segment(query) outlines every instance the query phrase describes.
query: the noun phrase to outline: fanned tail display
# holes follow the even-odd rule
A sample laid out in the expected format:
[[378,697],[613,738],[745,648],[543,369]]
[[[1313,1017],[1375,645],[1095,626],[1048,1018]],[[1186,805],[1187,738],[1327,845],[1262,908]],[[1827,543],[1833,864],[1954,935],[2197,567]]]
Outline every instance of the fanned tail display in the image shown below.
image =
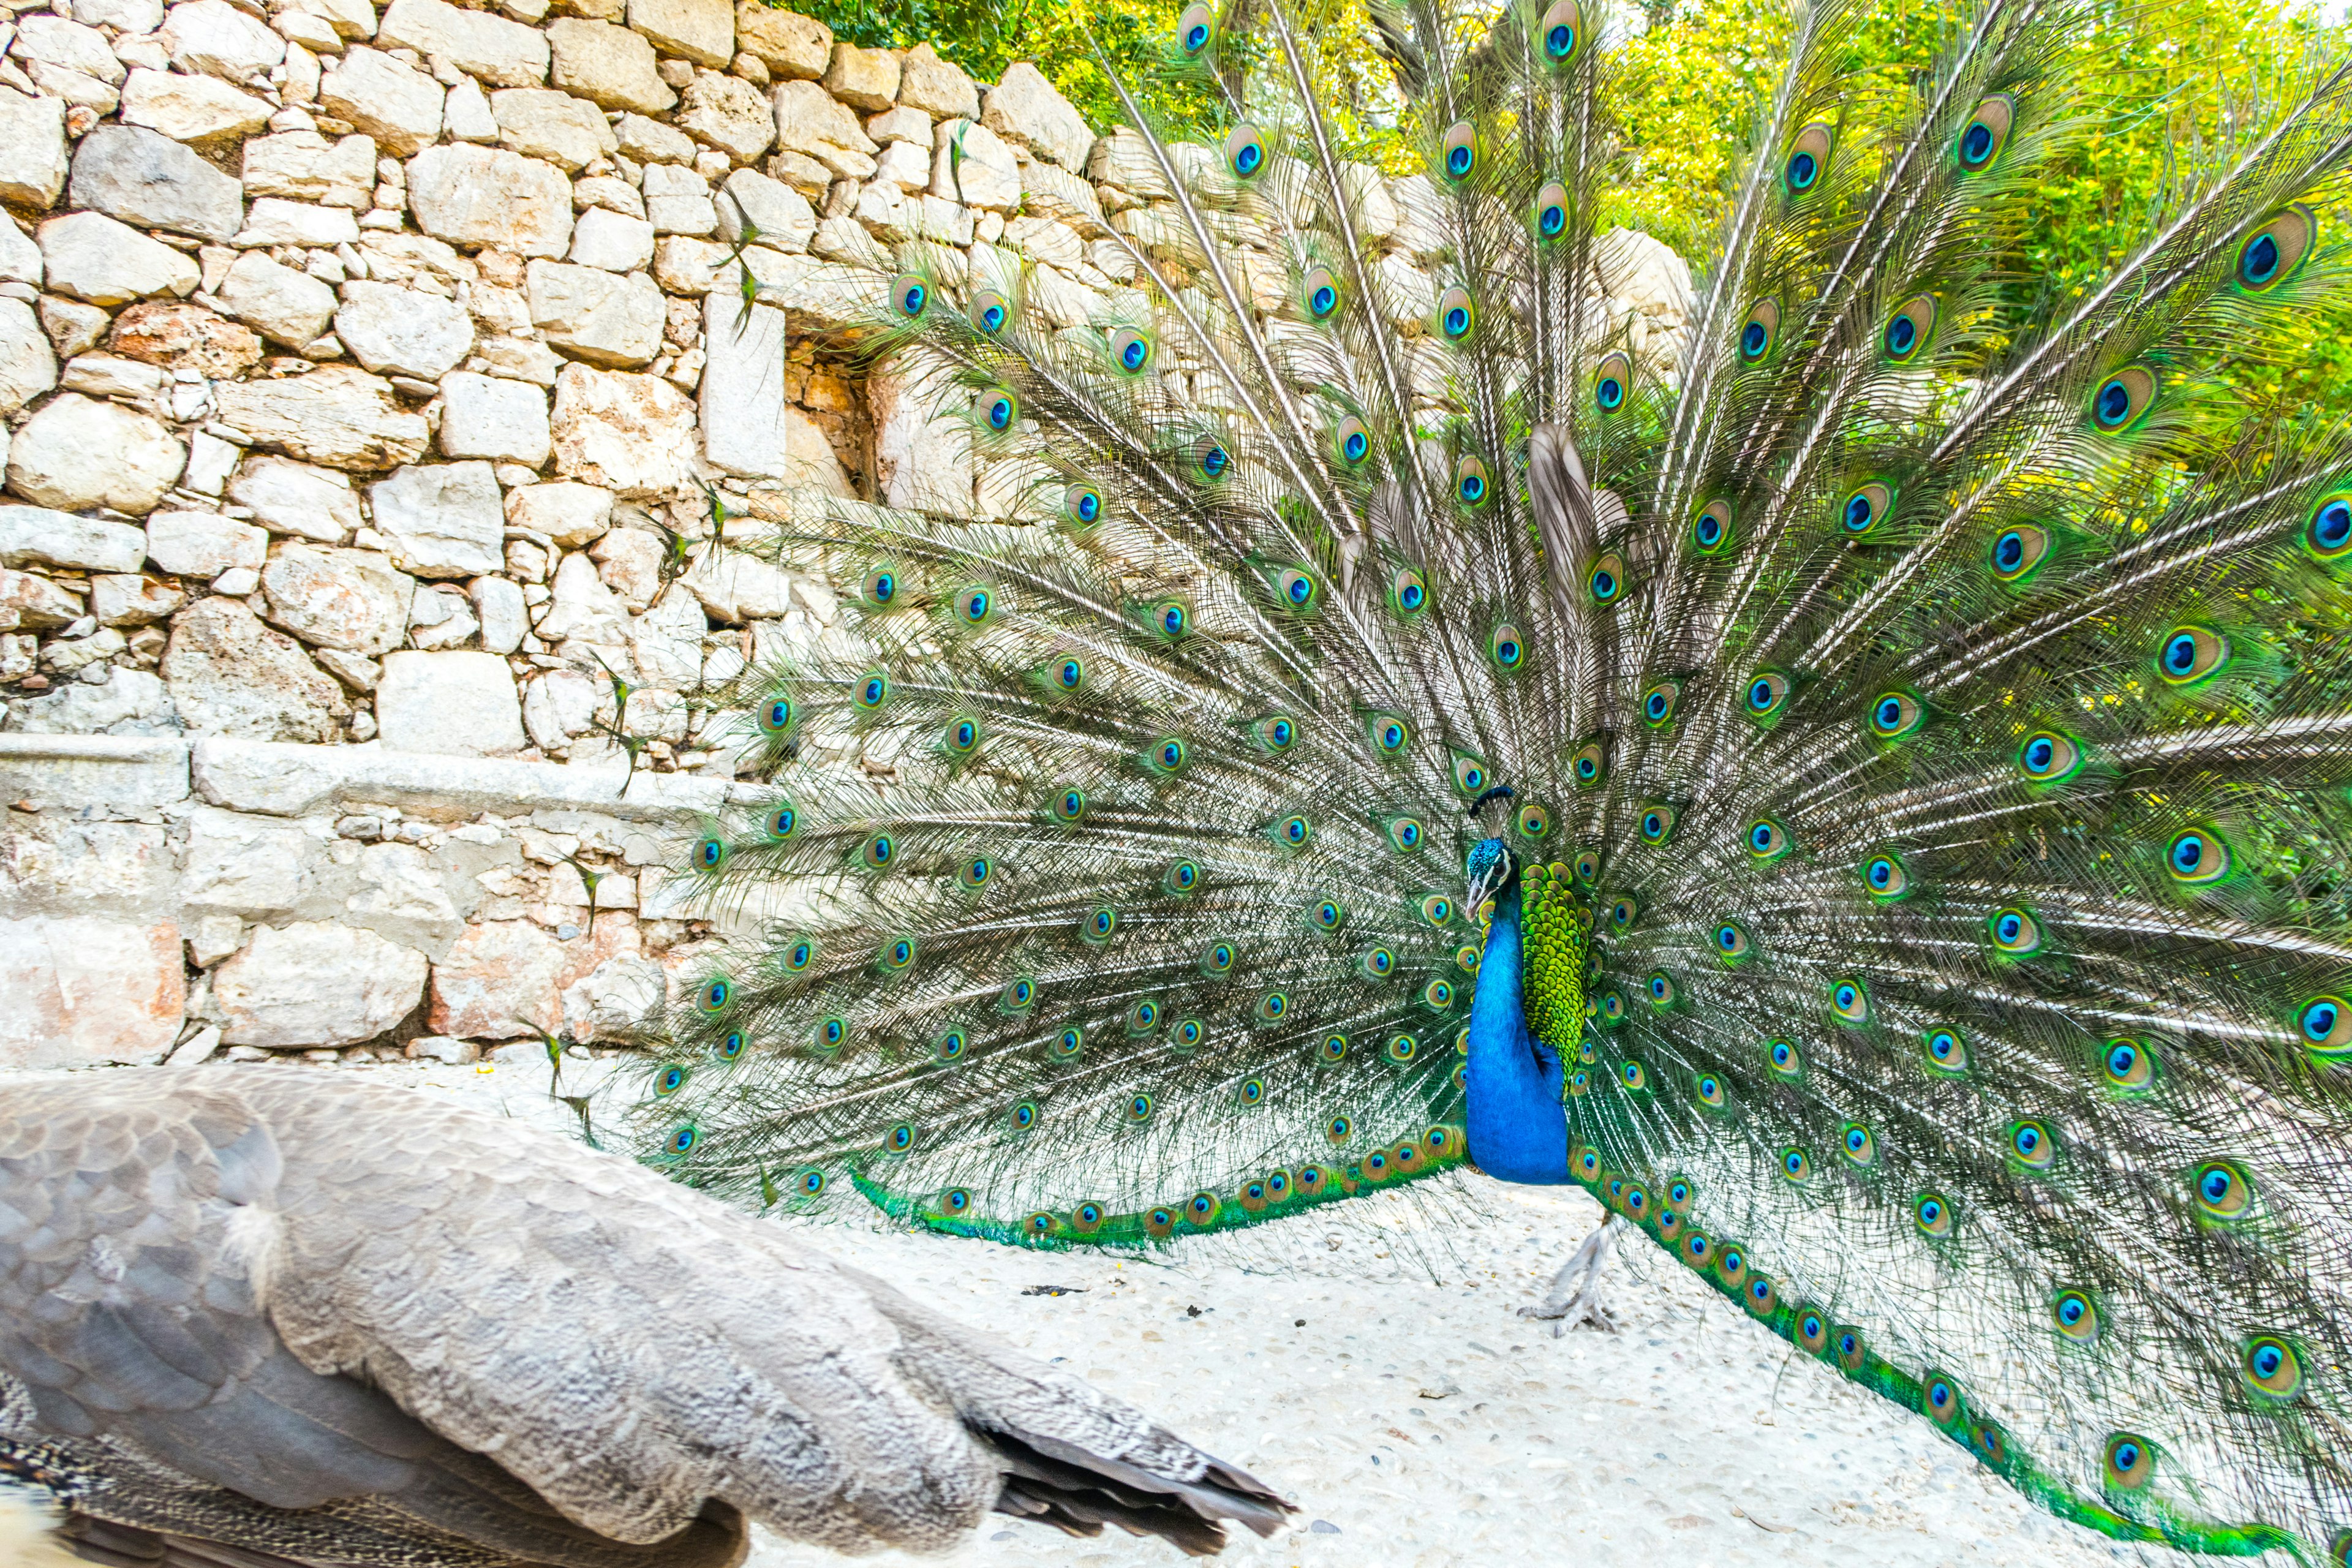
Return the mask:
[[[1611,155],[1598,10],[1567,0],[1471,24],[1432,5],[1379,7],[1427,174],[1386,183],[1334,146],[1295,16],[1266,0],[1251,96],[1205,144],[1156,133],[1133,100],[1118,179],[1149,202],[1117,226],[1137,285],[1089,327],[1056,329],[1005,253],[906,247],[873,293],[873,342],[930,374],[984,459],[985,518],[808,500],[753,533],[853,590],[843,637],[748,675],[736,694],[775,790],[760,816],[716,823],[691,852],[705,898],[745,931],[673,1017],[639,1117],[649,1154],[694,1184],[787,1204],[863,1195],[930,1227],[1039,1245],[1131,1245],[1261,1222],[1471,1161],[1506,1180],[1578,1183],[1780,1335],[1924,1417],[2058,1514],[2116,1536],[2227,1554],[2351,1561],[2352,913],[2352,438],[2240,385],[2307,341],[2344,275],[2321,233],[2352,151],[2352,66],[2327,70],[2173,182],[2142,243],[2100,284],[2053,301],[2001,262],[2032,252],[2038,172],[2097,126],[2067,62],[2087,6],[1992,0],[1964,15],[1897,114],[1863,112],[1851,74],[1855,16],[1830,3],[1803,14],[1713,256],[1678,375],[1657,377],[1604,301],[1619,253],[1595,221]],[[1180,18],[1169,67],[1223,94],[1216,13],[1196,4]],[[1392,262],[1400,225],[1444,257],[1433,279]]]

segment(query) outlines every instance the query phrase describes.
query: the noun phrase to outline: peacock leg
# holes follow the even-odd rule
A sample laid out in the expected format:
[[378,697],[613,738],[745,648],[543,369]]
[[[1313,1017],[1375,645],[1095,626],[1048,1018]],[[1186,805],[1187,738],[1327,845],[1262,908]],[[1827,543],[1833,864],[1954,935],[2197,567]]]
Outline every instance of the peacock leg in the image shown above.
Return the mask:
[[1518,1317],[1554,1321],[1553,1337],[1559,1337],[1571,1328],[1588,1328],[1605,1332],[1616,1332],[1616,1323],[1601,1298],[1600,1286],[1618,1232],[1623,1227],[1619,1216],[1611,1215],[1589,1235],[1554,1279],[1541,1305],[1518,1308]]

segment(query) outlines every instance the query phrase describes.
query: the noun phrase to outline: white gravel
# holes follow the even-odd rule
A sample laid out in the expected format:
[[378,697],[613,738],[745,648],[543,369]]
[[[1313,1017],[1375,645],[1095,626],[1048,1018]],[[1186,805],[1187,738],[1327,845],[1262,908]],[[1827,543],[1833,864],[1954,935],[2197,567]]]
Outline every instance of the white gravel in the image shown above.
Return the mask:
[[[1264,1542],[1244,1533],[1220,1561],[1258,1568],[1450,1568],[1465,1562],[1654,1568],[1663,1560],[1727,1564],[2004,1565],[2036,1568],[2189,1559],[2124,1547],[2044,1516],[1917,1418],[1862,1393],[1763,1331],[1645,1244],[1621,1247],[1607,1289],[1622,1331],[1551,1336],[1549,1324],[1518,1319],[1601,1213],[1580,1191],[1515,1188],[1466,1173],[1228,1238],[1193,1242],[1155,1259],[1041,1253],[864,1225],[793,1220],[814,1244],[1036,1354],[1065,1363],[1296,1500],[1297,1527]],[[1005,1519],[946,1557],[877,1556],[870,1563],[1117,1568],[1181,1562],[1171,1546],[1115,1534],[1086,1541]],[[529,1117],[572,1118],[547,1099],[545,1067],[506,1063],[495,1068],[373,1068]],[[818,1568],[840,1558],[769,1540],[748,1568]],[[566,1091],[580,1092],[589,1073],[566,1066]]]

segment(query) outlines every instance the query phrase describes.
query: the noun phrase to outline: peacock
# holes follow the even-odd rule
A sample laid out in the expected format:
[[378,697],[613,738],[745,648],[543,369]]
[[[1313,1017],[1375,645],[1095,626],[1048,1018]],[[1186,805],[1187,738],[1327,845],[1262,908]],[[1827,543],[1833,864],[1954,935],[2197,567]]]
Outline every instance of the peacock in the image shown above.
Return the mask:
[[[1609,23],[1596,0],[1375,4],[1417,175],[1386,180],[1349,156],[1302,16],[1258,0],[1246,32],[1202,4],[1180,16],[1166,69],[1215,108],[1212,132],[1162,126],[1122,81],[1129,130],[1103,144],[1139,206],[1109,226],[1133,285],[1072,326],[1066,298],[1001,248],[907,242],[872,277],[865,344],[929,385],[982,463],[971,502],[922,510],[804,495],[728,522],[724,548],[765,551],[844,585],[839,625],[764,653],[710,701],[738,715],[752,790],[679,852],[692,896],[727,934],[687,968],[627,1113],[645,1158],[688,1184],[765,1206],[873,1205],[910,1226],[1037,1247],[1139,1247],[1273,1222],[1470,1165],[1503,1182],[1575,1184],[1776,1336],[1923,1419],[2055,1514],[2126,1542],[2352,1563],[2352,436],[2263,378],[2299,361],[2345,281],[2322,237],[2352,158],[2352,66],[2315,66],[2294,94],[2180,159],[2137,248],[2080,290],[2032,276],[2041,172],[2103,128],[2076,47],[2099,9],[2074,0],[1976,0],[1899,89],[1861,77],[1857,6],[1804,5],[1710,257],[1678,369],[1661,374],[1611,296]],[[1439,236],[1434,278],[1396,265],[1379,240],[1402,221]]]
[[1091,1536],[1108,1521],[1202,1556],[1220,1551],[1226,1519],[1271,1533],[1290,1505],[1082,1380],[983,1338],[757,1221],[557,1133],[386,1085],[266,1070],[207,1068],[14,1081],[0,1092],[0,1559],[15,1568],[86,1562],[124,1568],[739,1568],[750,1547],[750,1521],[849,1553],[947,1546],[994,1510]]

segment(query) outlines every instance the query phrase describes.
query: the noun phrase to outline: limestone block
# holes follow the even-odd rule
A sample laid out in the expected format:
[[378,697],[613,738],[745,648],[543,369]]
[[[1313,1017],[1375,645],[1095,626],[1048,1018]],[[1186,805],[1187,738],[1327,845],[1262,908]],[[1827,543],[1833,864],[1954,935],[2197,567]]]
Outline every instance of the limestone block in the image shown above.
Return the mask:
[[69,105],[84,107],[100,115],[111,114],[121,106],[121,95],[117,89],[100,78],[42,61],[28,61],[24,70],[41,95],[60,99]]
[[514,653],[530,629],[526,605],[520,586],[507,578],[488,576],[475,579],[467,589],[480,629],[480,636],[484,650],[498,654]]
[[694,405],[675,386],[658,377],[600,370],[574,363],[559,374],[552,425],[556,468],[562,475],[630,497],[665,497],[693,493],[696,464]]
[[1023,174],[1013,149],[988,126],[969,121],[942,121],[936,132],[931,195],[990,211],[1013,212],[1022,206]]
[[440,295],[355,279],[342,285],[342,300],[333,318],[337,338],[363,367],[377,374],[403,374],[435,382],[463,362],[474,344],[473,322],[464,305]]
[[93,400],[71,393],[58,395],[16,430],[6,457],[7,489],[38,506],[69,511],[101,505],[135,516],[152,510],[184,467],[185,449],[162,423],[118,404]]
[[531,1022],[551,1022],[562,1016],[562,988],[571,975],[564,943],[529,921],[486,921],[467,929],[433,971],[430,1022],[435,1030],[478,1038],[504,1039],[530,1035]]
[[1075,172],[1084,169],[1097,137],[1077,110],[1033,64],[1023,60],[1008,68],[998,84],[989,90],[980,121],[986,128],[1030,146],[1037,154]]
[[736,29],[739,47],[761,60],[775,77],[783,79],[814,79],[823,77],[830,63],[834,43],[832,31],[823,24],[795,13],[765,4],[763,0],[740,0],[736,8]]
[[590,102],[553,89],[508,89],[491,94],[491,110],[497,121],[500,142],[511,151],[530,157],[544,159],[571,174],[618,148],[618,141],[602,112]]
[[868,137],[854,113],[814,81],[784,81],[774,89],[773,100],[779,146],[813,158],[837,177],[863,180],[872,177],[877,144]]
[[717,203],[718,236],[731,244],[754,243],[784,252],[803,251],[816,228],[816,214],[807,200],[791,187],[751,169],[740,169],[730,174]]
[[602,535],[609,528],[614,496],[609,489],[568,480],[516,488],[506,495],[505,518],[510,526],[538,533],[566,549],[578,549]]
[[453,458],[477,458],[517,462],[535,468],[548,461],[551,445],[547,396],[537,385],[513,379],[459,372],[442,379],[443,413],[438,439],[444,454]]
[[651,263],[656,236],[653,226],[643,219],[596,207],[582,213],[576,222],[568,260],[572,263],[614,272],[627,272],[640,269]]
[[437,650],[462,647],[472,639],[478,627],[466,596],[453,585],[435,585],[417,593],[412,600],[408,640],[413,648]]
[[123,123],[146,126],[181,142],[206,142],[246,136],[261,130],[274,111],[270,103],[212,78],[139,68],[131,71],[121,91],[121,116]]
[[360,235],[355,216],[350,208],[286,201],[280,198],[266,198],[256,201],[247,217],[246,226],[236,235],[234,242],[243,248],[287,247],[318,249],[357,244]]
[[13,414],[28,401],[58,384],[58,360],[32,307],[20,300],[0,298],[0,415]]
[[154,398],[161,391],[165,380],[163,371],[152,365],[108,354],[92,353],[78,356],[68,363],[61,383],[67,389],[93,396],[120,398],[135,403]]
[[[46,629],[64,627],[81,618],[84,612],[82,601],[43,575],[0,568],[0,627]],[[97,583],[117,580],[111,574],[93,578],[93,600]]]
[[376,147],[373,138],[357,132],[332,141],[316,132],[297,131],[251,139],[243,145],[244,191],[250,196],[272,196],[360,210],[369,206],[375,176]]
[[395,0],[383,13],[375,41],[386,47],[408,47],[429,58],[444,58],[463,71],[496,86],[516,88],[546,81],[550,57],[548,39],[535,28],[478,10],[462,9],[440,0]]
[[559,564],[551,585],[551,597],[535,628],[543,642],[558,643],[574,639],[588,645],[607,646],[625,641],[628,618],[624,604],[601,579],[591,558],[583,552],[568,553]]
[[91,1067],[108,1063],[156,1061],[171,1047],[180,1029],[186,1000],[179,928],[173,921],[135,921],[72,915],[26,917],[0,921],[0,1068],[32,1069]]
[[68,170],[64,120],[65,104],[58,100],[31,96],[10,88],[0,88],[0,201],[22,209],[38,211],[53,204],[64,187]]
[[[378,25],[377,12],[369,0],[272,0],[271,13],[280,18],[298,12],[325,22],[342,42],[362,41],[373,37]],[[134,4],[138,0],[100,0],[107,4]]]
[[974,475],[969,419],[940,405],[943,384],[936,370],[909,354],[886,364],[868,379],[868,405],[875,429],[876,461],[882,500],[892,507],[967,515],[972,505]]
[[122,33],[137,36],[151,33],[162,25],[164,14],[163,0],[72,0],[72,4],[57,7],[60,15],[69,11],[74,20],[88,26],[112,27]]
[[547,342],[574,358],[600,366],[633,366],[647,363],[660,352],[667,311],[664,297],[653,279],[642,274],[618,275],[595,268],[534,260],[527,270],[527,286],[533,324],[544,333]]
[[402,411],[389,384],[356,367],[329,364],[300,376],[266,382],[224,383],[215,385],[215,418],[253,443],[310,462],[344,469],[368,470],[413,460],[424,452],[428,430],[422,416]]
[[598,563],[600,579],[619,595],[631,614],[642,612],[661,591],[660,570],[667,552],[660,540],[647,529],[629,527],[613,529],[596,542],[588,553]]
[[648,119],[643,114],[624,112],[614,126],[623,154],[641,163],[691,163],[696,153],[695,142],[682,132],[660,121]]
[[406,169],[410,211],[425,233],[455,245],[487,247],[522,257],[560,258],[569,247],[572,219],[571,187],[562,173],[551,164],[505,150],[457,145],[429,148],[411,160]]
[[896,101],[937,118],[977,119],[981,112],[978,90],[971,78],[954,63],[942,59],[929,43],[920,44],[907,53],[901,63],[901,78]]
[[173,64],[185,70],[243,84],[255,82],[285,58],[286,44],[281,37],[250,15],[225,0],[187,0],[172,7],[158,36]]
[[[512,337],[484,338],[477,342],[477,355],[486,372],[551,388],[563,361],[542,342]],[[528,326],[528,310],[518,296],[516,325]]]
[[41,566],[110,573],[137,572],[145,556],[146,542],[142,530],[126,524],[31,506],[0,505],[0,564],[16,567]]
[[102,626],[125,626],[150,625],[167,619],[185,604],[187,595],[177,589],[135,574],[105,574],[92,576],[89,609]]
[[572,194],[575,209],[584,213],[594,208],[640,219],[645,217],[644,202],[635,186],[616,175],[597,175],[574,181]]
[[311,646],[377,657],[399,647],[404,638],[415,584],[383,554],[370,551],[317,548],[301,542],[280,545],[260,574],[267,617],[270,622]]
[[726,0],[628,0],[628,26],[647,37],[661,53],[716,69],[725,69],[734,56],[734,7]]
[[887,143],[877,160],[877,180],[909,192],[921,190],[930,184],[932,176],[932,154],[926,145],[903,141]]
[[259,335],[193,302],[156,301],[131,306],[116,318],[107,342],[113,353],[167,370],[191,370],[210,379],[237,379],[260,361],[263,344]]
[[600,700],[597,689],[585,675],[569,669],[547,671],[528,682],[524,689],[523,709],[526,728],[535,744],[547,751],[560,751],[568,745],[572,738],[589,731]]
[[497,142],[500,132],[488,99],[479,83],[472,78],[463,76],[449,89],[444,103],[444,132],[450,140],[480,143]]
[[604,22],[565,16],[549,24],[545,34],[553,52],[551,81],[556,87],[605,109],[635,111],[642,116],[665,113],[677,102],[676,92],[657,76],[654,47],[642,34]]
[[321,80],[318,100],[326,112],[351,122],[358,131],[370,134],[390,156],[405,158],[430,145],[441,132],[446,93],[440,83],[374,49],[355,47],[347,51]]
[[216,596],[199,600],[177,618],[160,668],[175,704],[190,731],[260,740],[323,742],[340,728],[339,718],[347,710],[338,683],[320,670],[293,640],[265,626],[241,600]]
[[355,925],[299,921],[281,928],[258,926],[246,947],[213,972],[214,1002],[225,1016],[222,1038],[226,1043],[287,1049],[354,1045],[382,1034],[406,1016],[422,996],[429,968],[425,955]]
[[45,16],[37,12],[24,16],[9,54],[26,67],[38,63],[79,74],[110,86],[120,86],[127,72],[101,31],[59,16]]
[[156,569],[170,575],[210,579],[238,566],[258,571],[266,560],[268,534],[260,528],[215,513],[158,510],[149,517],[146,528],[146,554]]
[[[180,735],[183,722],[163,681],[147,671],[96,662],[87,668],[101,674],[98,684],[77,679],[44,698],[19,700],[10,721],[16,732],[165,738]],[[91,645],[121,637],[121,631],[108,631],[86,640]],[[120,805],[119,797],[109,797],[108,805]]]
[[291,347],[304,346],[323,333],[338,305],[331,287],[300,271],[271,260],[260,251],[248,251],[237,257],[216,293],[224,310],[270,339]]
[[792,606],[793,578],[783,570],[742,551],[731,550],[704,556],[680,580],[712,619],[730,626],[782,616]]
[[467,756],[520,751],[527,744],[514,678],[504,658],[488,652],[403,650],[387,654],[376,695],[377,721],[383,745],[394,750]]
[[711,466],[728,473],[775,479],[846,497],[855,495],[847,474],[815,422],[788,400],[785,384],[785,311],[764,304],[746,309],[740,299],[714,292],[705,301],[706,364],[699,389],[703,453]]
[[647,217],[656,233],[706,236],[715,231],[719,219],[708,182],[692,169],[671,165],[650,165],[644,170],[642,187]]
[[0,225],[0,280],[22,282],[37,288],[42,280],[43,268],[39,248],[34,239],[13,224]]
[[183,906],[207,922],[216,920],[288,921],[301,910],[309,880],[304,870],[320,853],[315,831],[303,826],[199,805],[191,810],[178,895]]
[[256,521],[270,532],[340,545],[362,522],[359,500],[347,477],[336,471],[264,454],[248,456],[226,489],[229,500],[252,510]]
[[162,228],[203,238],[227,241],[243,226],[240,184],[180,142],[142,127],[100,125],[83,137],[75,153],[69,190],[72,203],[140,227]]
[[758,88],[738,77],[704,71],[686,87],[676,124],[696,139],[728,153],[739,164],[749,163],[764,153],[776,138],[772,109]]
[[393,560],[406,572],[426,578],[458,578],[497,572],[502,564],[503,515],[500,493],[488,461],[468,461],[447,464],[404,467],[370,488],[373,527],[389,541]]
[[202,275],[193,258],[116,220],[94,212],[79,212],[45,221],[36,232],[49,288],[97,305],[110,307],[164,293],[184,297],[196,288]]
[[863,47],[845,42],[837,42],[821,85],[836,100],[867,112],[887,109],[895,103],[899,90],[901,69],[899,57],[889,49]]
[[664,290],[673,295],[699,297],[710,291],[717,272],[728,261],[729,248],[714,242],[683,236],[664,236],[656,245],[654,264],[655,278]]

